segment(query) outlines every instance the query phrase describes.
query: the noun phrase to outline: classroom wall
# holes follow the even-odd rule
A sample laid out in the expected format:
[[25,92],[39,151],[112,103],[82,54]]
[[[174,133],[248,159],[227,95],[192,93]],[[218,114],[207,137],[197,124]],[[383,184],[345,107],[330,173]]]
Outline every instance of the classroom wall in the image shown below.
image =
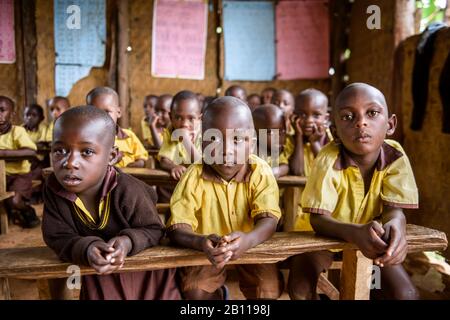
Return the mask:
[[[399,42],[414,34],[414,1],[408,0],[380,0],[376,1],[368,0],[359,0],[353,2],[351,13],[351,20],[349,32],[349,48],[351,52],[350,58],[347,63],[347,71],[349,78],[349,83],[356,82],[366,82],[376,87],[382,91],[386,97],[388,104],[394,113],[393,98],[392,93],[395,49]],[[367,26],[367,20],[370,15],[366,12],[368,7],[374,4],[379,5],[381,17],[381,29],[368,30]]]
[[[444,32],[440,32],[435,42],[436,46],[430,70],[428,102],[422,131],[413,131],[409,128],[410,124],[413,105],[412,96],[412,74],[415,51],[419,36],[413,36],[404,41],[399,49],[403,62],[399,69],[401,81],[399,88],[399,107],[402,107],[403,115],[404,148],[411,161],[419,191],[420,208],[408,214],[408,220],[413,223],[423,225],[440,230],[450,236],[450,134],[442,134],[442,107],[438,89],[439,77],[446,58],[450,51],[450,29],[446,29]],[[448,248],[445,253],[446,257],[450,258],[450,251]]]
[[[129,61],[129,80],[130,98],[128,108],[130,116],[130,125],[134,131],[140,135],[140,120],[143,116],[142,103],[143,97],[148,94],[162,94],[167,93],[174,94],[183,89],[187,89],[207,95],[215,95],[219,86],[221,95],[233,83],[225,81],[220,85],[220,73],[218,67],[223,68],[223,55],[222,50],[218,50],[218,42],[224,41],[215,32],[218,23],[215,10],[209,11],[205,76],[205,80],[194,80],[159,78],[151,77],[151,47],[153,8],[153,0],[134,0],[129,2],[129,31],[131,51],[128,55]],[[36,0],[37,72],[37,102],[45,107],[45,100],[55,95],[54,69],[55,57],[54,53],[53,20],[53,1],[47,0]],[[108,30],[107,57],[104,68],[93,68],[88,76],[78,81],[73,87],[69,95],[72,105],[85,104],[85,94],[95,86],[108,85],[109,60],[111,41],[110,37],[111,11],[114,6],[114,0],[108,0],[108,9],[107,20]],[[244,86],[249,93],[260,93],[265,87],[286,88],[294,93],[309,87],[315,87],[327,93],[330,91],[330,79],[309,81],[305,80],[261,82],[233,82]],[[0,65],[0,91],[17,98],[20,86],[14,77],[15,73],[15,66]]]
[[[328,93],[330,89],[330,79],[311,81],[304,80],[288,81],[252,82],[245,81],[239,82],[225,82],[219,87],[220,80],[218,74],[218,67],[223,68],[223,55],[221,50],[218,51],[218,41],[222,41],[215,31],[218,24],[216,13],[210,10],[208,14],[208,25],[205,80],[193,80],[158,78],[151,77],[151,32],[153,13],[153,1],[143,0],[132,0],[130,4],[130,43],[133,49],[129,56],[130,80],[130,109],[131,115],[130,120],[132,128],[140,134],[140,121],[143,116],[142,101],[145,95],[152,93],[157,95],[167,93],[174,94],[183,89],[187,89],[207,95],[215,96],[218,86],[221,96],[230,84],[239,84],[245,87],[249,93],[260,93],[265,87],[285,88],[295,93],[309,87],[315,87]],[[220,63],[217,56],[220,55]]]

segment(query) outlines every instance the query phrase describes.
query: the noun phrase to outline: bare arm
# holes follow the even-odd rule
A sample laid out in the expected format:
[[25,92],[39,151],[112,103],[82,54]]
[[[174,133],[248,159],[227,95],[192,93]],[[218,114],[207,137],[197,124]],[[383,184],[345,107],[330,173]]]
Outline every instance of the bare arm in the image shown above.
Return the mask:
[[283,164],[278,167],[273,167],[272,169],[273,175],[274,173],[275,178],[277,178],[288,175],[289,171],[289,165],[285,164]]
[[156,124],[152,122],[152,123],[149,124],[150,132],[152,136],[153,143],[153,147],[159,149],[161,148],[162,144],[162,139],[161,139],[157,129],[156,126]]
[[36,156],[36,151],[32,149],[28,148],[22,148],[20,149],[10,150],[6,149],[0,150],[0,156],[9,157],[25,157],[29,156],[31,157]]
[[311,214],[310,219],[311,224],[314,230],[319,234],[330,237],[339,238],[356,245],[367,258],[376,259],[387,250],[387,244],[383,241],[382,237],[385,232],[382,226],[378,222],[374,221],[364,224],[354,224],[341,222],[328,215]]
[[290,169],[293,175],[300,176],[304,176],[304,162],[303,135],[299,119],[297,119],[294,124],[295,132],[295,144],[294,151],[289,161]]
[[162,169],[166,171],[171,172],[171,170],[177,166],[173,161],[165,157],[161,157],[160,161],[160,165]]
[[145,161],[143,159],[139,159],[127,165],[127,167],[141,168],[145,167]]

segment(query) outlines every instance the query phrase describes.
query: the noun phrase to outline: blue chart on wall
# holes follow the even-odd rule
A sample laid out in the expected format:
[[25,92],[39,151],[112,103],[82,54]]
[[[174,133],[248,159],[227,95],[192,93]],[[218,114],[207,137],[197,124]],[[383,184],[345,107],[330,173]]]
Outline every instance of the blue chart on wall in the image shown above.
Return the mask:
[[67,96],[75,83],[82,78],[87,76],[92,67],[99,67],[103,66],[105,59],[106,29],[106,9],[105,0],[54,0],[54,37],[56,56],[55,76],[56,90],[56,94],[62,96]]
[[276,73],[275,68],[275,39],[274,16],[274,5],[272,1],[252,1],[238,2],[224,0],[223,5],[224,39],[225,63],[225,80],[269,81],[274,79]]

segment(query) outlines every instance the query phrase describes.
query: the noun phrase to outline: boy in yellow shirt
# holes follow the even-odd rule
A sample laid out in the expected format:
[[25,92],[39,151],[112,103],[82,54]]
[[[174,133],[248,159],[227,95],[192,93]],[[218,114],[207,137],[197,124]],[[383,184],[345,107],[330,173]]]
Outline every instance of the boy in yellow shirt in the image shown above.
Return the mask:
[[[294,112],[292,118],[295,130],[294,143],[293,142],[294,149],[293,154],[290,160],[290,168],[293,175],[309,177],[313,162],[322,147],[332,140],[332,135],[327,125],[329,115],[327,110],[328,106],[328,98],[321,91],[314,89],[306,89],[299,94],[296,98]],[[303,213],[299,203],[298,209],[298,213],[294,228],[297,231],[312,231],[308,215]]]
[[272,103],[276,105],[281,108],[284,113],[285,117],[287,134],[292,137],[295,133],[291,121],[291,117],[293,113],[294,109],[295,102],[294,97],[290,91],[283,89],[277,90],[274,94],[272,98]]
[[[286,124],[283,111],[278,107],[269,103],[268,105],[258,106],[252,113],[253,121],[258,139],[258,156],[265,160],[272,168],[273,173],[276,178],[287,175],[289,172],[289,159],[292,154],[293,150],[292,148],[286,148]],[[273,159],[272,151],[276,151],[277,158]],[[263,135],[265,131],[266,136],[264,138]]]
[[157,158],[162,169],[170,173],[174,179],[179,180],[186,171],[187,166],[201,159],[200,151],[201,145],[201,107],[196,94],[190,91],[180,91],[173,97],[170,114],[171,122],[171,126],[164,131],[163,138],[163,143],[158,154]]
[[51,119],[49,122],[47,130],[46,141],[51,142],[52,140],[54,123],[59,116],[64,112],[70,108],[70,104],[69,100],[65,97],[57,96],[56,96],[48,100],[47,101],[47,107],[50,113]]
[[145,167],[145,162],[148,158],[148,153],[134,132],[130,130],[121,128],[117,123],[117,121],[121,116],[121,109],[119,105],[119,98],[117,92],[108,87],[96,87],[87,94],[86,101],[88,105],[92,105],[108,113],[116,124],[116,131],[115,146],[119,149],[118,162],[114,165],[120,168],[125,167]]
[[[32,179],[30,169],[30,162],[26,160],[18,161],[6,161],[5,169],[6,173],[7,187],[7,191],[14,191],[15,195],[7,200],[7,204],[15,219],[25,228],[31,228],[39,225],[40,221],[37,217],[34,209],[25,202],[31,198],[32,188]],[[0,96],[0,156],[7,157],[36,156],[36,146],[30,138],[23,127],[12,125],[11,120],[14,114],[14,102],[9,98],[5,96]]]
[[[419,294],[401,264],[405,258],[407,253],[406,230],[406,222],[403,209],[418,208],[418,192],[408,158],[398,142],[384,139],[394,133],[397,121],[395,115],[390,115],[384,96],[378,89],[364,83],[355,83],[346,87],[338,96],[332,113],[332,117],[336,140],[323,148],[317,157],[302,196],[301,204],[304,212],[310,213],[311,225],[318,234],[345,240],[356,245],[363,254],[381,268],[381,293],[388,299],[417,299]],[[316,298],[316,286],[319,275],[331,265],[334,253],[328,251],[295,256],[292,262],[289,289],[292,298],[303,299]]]
[[[253,124],[250,110],[244,102],[235,97],[224,97],[214,100],[206,109],[202,120],[203,140],[203,164],[191,165],[178,184],[171,199],[171,216],[167,224],[169,237],[175,243],[182,246],[203,251],[211,262],[212,266],[188,267],[180,269],[180,289],[186,299],[222,299],[226,297],[226,290],[224,286],[226,275],[224,267],[231,260],[237,259],[249,249],[267,240],[274,233],[281,214],[278,204],[278,186],[270,168],[266,162],[251,153],[253,141]],[[275,264],[264,264],[260,265],[236,265],[239,276],[240,289],[248,299],[276,299],[282,294],[283,280]]]

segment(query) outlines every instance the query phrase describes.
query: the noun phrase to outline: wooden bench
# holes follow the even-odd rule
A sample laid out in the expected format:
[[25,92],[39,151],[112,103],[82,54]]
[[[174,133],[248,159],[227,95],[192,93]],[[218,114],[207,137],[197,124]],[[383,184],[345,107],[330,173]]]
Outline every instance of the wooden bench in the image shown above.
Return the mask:
[[[366,258],[358,251],[354,245],[339,240],[316,236],[311,232],[282,232],[276,234],[269,240],[247,251],[239,260],[229,262],[232,264],[255,264],[280,262],[294,255],[306,252],[334,249],[343,249],[343,256],[341,278],[340,299],[368,299],[370,289],[368,284],[372,273],[372,261]],[[6,249],[0,249],[0,298],[5,299],[10,298],[8,278],[42,279],[63,278],[68,277],[67,269],[71,264],[60,261],[52,250],[43,246],[37,247]],[[120,272],[151,270],[189,266],[209,265],[210,263],[202,252],[183,248],[157,246],[146,250],[132,257],[128,257]],[[407,225],[407,238],[409,252],[437,250],[444,250],[447,246],[447,239],[444,233],[427,228],[413,225]],[[81,275],[95,274],[94,270],[89,267],[81,266]]]
[[4,160],[0,160],[0,234],[4,234],[8,233],[8,214],[5,206],[4,201],[14,196],[15,192],[8,192],[6,186],[6,179],[5,162]]

